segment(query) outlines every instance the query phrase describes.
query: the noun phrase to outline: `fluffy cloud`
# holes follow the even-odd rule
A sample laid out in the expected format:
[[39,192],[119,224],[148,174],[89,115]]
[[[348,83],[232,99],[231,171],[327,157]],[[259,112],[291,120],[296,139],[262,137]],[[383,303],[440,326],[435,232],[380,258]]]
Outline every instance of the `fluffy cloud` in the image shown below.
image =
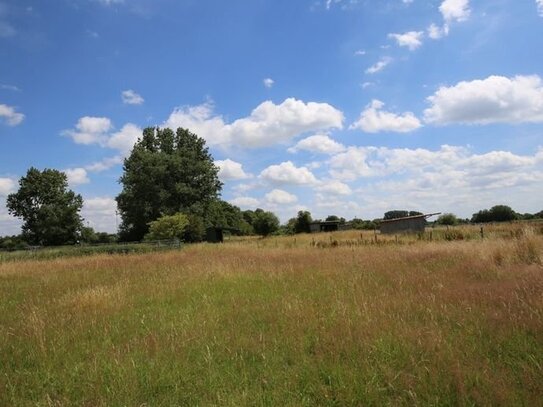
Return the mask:
[[469,18],[471,11],[469,7],[469,0],[444,0],[439,8],[445,22],[457,21],[459,22],[467,20]]
[[384,57],[381,59],[375,64],[369,67],[365,72],[368,74],[373,74],[377,73],[381,71],[392,62],[392,58],[388,57]]
[[263,80],[263,83],[266,88],[272,88],[275,82],[274,80],[270,78],[267,78]]
[[75,130],[65,130],[63,134],[72,138],[75,143],[87,145],[94,144],[102,144],[107,138],[107,134],[113,127],[110,119],[103,117],[94,117],[86,116],[79,119],[75,127]]
[[543,86],[541,78],[536,75],[532,76],[518,76],[511,78],[500,76],[491,76],[485,79],[459,83],[450,87],[442,87],[427,99],[431,105],[424,113],[425,122],[442,125],[459,123],[468,124],[514,123],[538,123],[543,122]]
[[536,4],[539,15],[543,17],[543,0],[535,0],[536,2]]
[[20,124],[24,120],[25,116],[24,114],[16,112],[14,108],[5,104],[0,104],[0,118],[4,118],[6,122],[9,126],[16,126]]
[[242,164],[229,159],[224,160],[216,160],[215,163],[219,168],[219,177],[223,180],[241,180],[246,179],[251,177],[251,175],[246,173],[242,168]]
[[317,180],[310,170],[305,167],[296,167],[290,160],[277,165],[272,165],[268,167],[261,172],[260,177],[265,180],[275,184],[311,185],[317,183]]
[[91,227],[98,231],[103,232],[115,233],[117,228],[118,221],[116,212],[117,210],[117,205],[115,199],[108,197],[92,197],[90,198],[84,197],[84,204],[81,212],[84,219],[89,222]]
[[0,197],[6,197],[6,196],[14,191],[16,187],[16,181],[10,178],[0,178]]
[[92,172],[101,172],[109,169],[116,165],[123,164],[123,157],[119,155],[118,156],[110,157],[105,158],[99,161],[86,166],[85,167],[86,170]]
[[439,7],[441,13],[444,21],[442,28],[433,23],[427,29],[428,36],[432,39],[436,40],[448,35],[451,22],[462,22],[467,20],[471,13],[469,5],[469,0],[444,0]]
[[359,178],[366,178],[405,177],[411,184],[416,183],[418,188],[425,189],[437,188],[445,185],[456,188],[464,187],[481,188],[498,188],[508,185],[515,185],[520,180],[543,180],[543,153],[540,149],[534,156],[522,156],[504,151],[493,151],[483,154],[472,154],[469,149],[463,147],[443,145],[439,150],[434,151],[426,149],[392,149],[384,147],[351,147],[345,152],[332,157],[329,163],[330,167],[330,173],[334,178],[353,181]]
[[250,197],[245,196],[243,197],[237,197],[233,199],[229,200],[230,203],[241,208],[255,208],[260,204],[260,200]]
[[69,186],[74,187],[78,185],[89,183],[90,181],[88,177],[87,171],[83,168],[73,168],[69,169],[66,169],[62,171],[67,175]]
[[331,175],[335,178],[349,181],[354,180],[360,177],[369,177],[376,174],[376,170],[370,167],[369,163],[366,161],[372,148],[354,147],[350,147],[344,152],[336,155],[332,157],[329,163],[331,169],[330,171]]
[[209,145],[215,145],[257,148],[286,142],[306,132],[336,128],[341,129],[344,117],[342,112],[327,103],[305,102],[292,98],[288,98],[282,103],[277,105],[270,101],[264,102],[255,108],[248,117],[239,119],[229,124],[225,123],[222,117],[213,115],[213,106],[208,103],[199,106],[179,108],[174,110],[163,126],[172,128],[183,127],[189,129],[205,139]]
[[306,138],[300,141],[294,146],[288,149],[289,152],[294,153],[300,151],[307,151],[315,153],[331,154],[335,154],[345,150],[346,147],[332,139],[327,135],[318,134]]
[[375,133],[384,131],[393,132],[399,132],[403,133],[415,130],[421,127],[421,124],[418,118],[411,112],[406,112],[400,115],[389,112],[383,111],[384,103],[378,100],[373,100],[361,114],[359,120],[351,125],[349,129],[359,129],[369,133]]
[[142,135],[142,129],[135,125],[130,123],[123,125],[120,131],[114,133],[110,135],[105,144],[108,147],[120,151],[124,155],[128,155],[140,136]]
[[414,50],[418,48],[422,45],[422,39],[424,35],[424,31],[410,31],[402,34],[398,34],[392,33],[387,36],[393,39],[397,42],[400,47],[406,47],[410,50]]
[[133,90],[126,90],[121,93],[121,97],[124,104],[136,105],[140,105],[144,103],[144,100],[142,96],[137,93]]
[[427,28],[428,35],[431,39],[435,39],[436,40],[448,35],[449,29],[447,25],[445,25],[442,27],[437,26],[437,25],[433,23]]
[[97,144],[103,147],[114,149],[119,151],[124,155],[128,154],[137,140],[142,135],[142,130],[136,125],[129,123],[126,124],[117,132],[112,133],[113,127],[111,120],[105,117],[94,117],[86,116],[79,119],[74,129],[62,131],[62,134],[72,138],[75,143],[87,145]]
[[337,180],[328,180],[320,182],[322,184],[315,188],[318,192],[326,193],[336,195],[349,195],[353,193],[349,185]]
[[294,195],[289,193],[283,190],[278,189],[274,189],[266,194],[265,197],[266,201],[271,204],[283,205],[296,203],[299,199]]

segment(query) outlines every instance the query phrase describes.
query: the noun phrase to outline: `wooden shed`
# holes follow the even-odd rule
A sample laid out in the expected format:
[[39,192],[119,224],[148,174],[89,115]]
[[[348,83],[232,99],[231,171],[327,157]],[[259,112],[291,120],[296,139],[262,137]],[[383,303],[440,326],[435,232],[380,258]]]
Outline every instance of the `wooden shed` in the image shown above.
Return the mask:
[[410,233],[425,232],[426,218],[440,214],[438,213],[434,213],[432,214],[425,214],[413,216],[399,218],[381,221],[379,226],[380,228],[380,232],[384,234],[406,233]]
[[213,243],[222,243],[224,240],[224,231],[236,234],[239,234],[240,232],[238,229],[226,227],[217,226],[213,226],[206,229],[206,242]]

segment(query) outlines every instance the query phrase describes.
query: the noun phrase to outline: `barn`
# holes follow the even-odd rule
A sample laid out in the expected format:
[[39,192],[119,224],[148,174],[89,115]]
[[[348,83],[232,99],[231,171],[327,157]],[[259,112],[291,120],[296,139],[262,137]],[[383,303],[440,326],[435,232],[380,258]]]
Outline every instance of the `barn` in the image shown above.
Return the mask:
[[426,221],[427,218],[433,216],[441,214],[439,213],[435,213],[431,214],[425,214],[380,221],[380,232],[384,234],[405,233],[412,233],[423,232],[425,231]]

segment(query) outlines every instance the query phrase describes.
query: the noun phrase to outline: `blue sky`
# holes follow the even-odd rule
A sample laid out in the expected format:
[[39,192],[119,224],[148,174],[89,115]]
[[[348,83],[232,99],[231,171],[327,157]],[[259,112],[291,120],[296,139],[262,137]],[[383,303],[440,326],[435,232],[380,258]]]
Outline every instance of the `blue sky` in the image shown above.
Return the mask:
[[506,204],[523,213],[543,210],[543,0],[240,0],[236,1],[200,0],[0,0],[0,235],[17,233],[21,223],[7,214],[4,197],[17,189],[17,182],[30,166],[66,170],[72,188],[85,198],[84,218],[98,230],[115,231],[115,201],[124,158],[145,126],[187,127],[206,139],[224,180],[223,198],[245,209],[260,207],[276,212],[284,222],[302,208],[310,210],[315,218],[335,214],[347,217],[376,218],[391,209],[452,212],[464,217],[495,204]]

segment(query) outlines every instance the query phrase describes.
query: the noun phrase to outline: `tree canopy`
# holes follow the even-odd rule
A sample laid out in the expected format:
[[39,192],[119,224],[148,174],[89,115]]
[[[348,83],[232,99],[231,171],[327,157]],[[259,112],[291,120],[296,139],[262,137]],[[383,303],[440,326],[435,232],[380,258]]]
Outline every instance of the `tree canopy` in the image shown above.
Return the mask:
[[296,223],[295,221],[294,227],[295,233],[310,233],[310,225],[312,221],[312,217],[310,212],[308,211],[299,211],[296,218]]
[[120,228],[120,236],[122,240],[141,240],[148,231],[149,223],[164,215],[172,215],[179,212],[196,215],[204,218],[212,201],[216,200],[223,186],[218,177],[218,170],[205,144],[205,140],[185,129],[179,128],[175,133],[170,129],[146,128],[130,154],[124,161],[124,172],[120,180],[123,187],[122,191],[116,198],[122,221]]
[[265,211],[259,208],[254,211],[254,222],[252,225],[254,229],[255,233],[263,236],[267,236],[275,232],[279,229],[280,224],[279,220],[276,215],[271,212]]
[[518,219],[518,215],[513,209],[508,206],[504,205],[496,205],[489,209],[481,210],[473,215],[471,221],[475,223],[497,222],[510,221]]
[[453,226],[458,224],[459,222],[457,216],[451,213],[447,213],[440,215],[437,220],[437,223],[443,225]]
[[19,181],[19,188],[17,192],[9,195],[7,199],[7,207],[10,214],[23,220],[22,235],[26,242],[33,245],[55,245],[72,244],[78,241],[82,227],[82,219],[79,214],[83,204],[82,197],[69,190],[66,174],[55,169],[46,169],[40,171],[32,166]]

